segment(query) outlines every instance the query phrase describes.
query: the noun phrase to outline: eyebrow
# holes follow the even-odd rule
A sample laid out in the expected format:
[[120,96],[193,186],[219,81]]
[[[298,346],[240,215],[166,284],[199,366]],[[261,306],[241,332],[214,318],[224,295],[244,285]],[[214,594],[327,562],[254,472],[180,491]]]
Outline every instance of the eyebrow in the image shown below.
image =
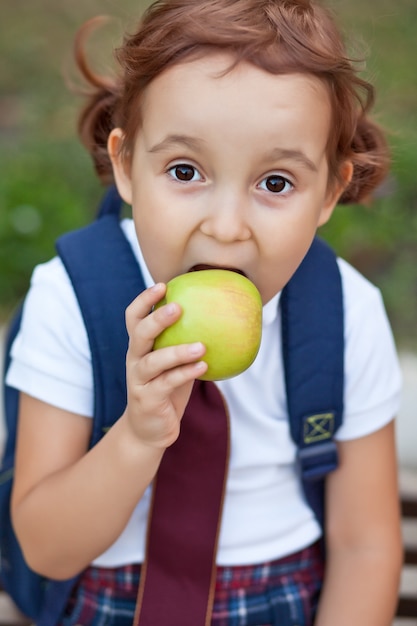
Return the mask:
[[203,142],[203,140],[186,135],[176,134],[166,136],[161,142],[154,145],[148,149],[148,153],[156,153],[161,152],[173,146],[182,146],[188,148],[192,150],[197,151],[201,150]]
[[[148,153],[155,153],[162,152],[174,146],[182,146],[195,151],[200,151],[204,142],[203,140],[186,135],[180,134],[173,134],[168,136],[148,149]],[[275,148],[271,152],[267,154],[267,158],[271,160],[282,159],[292,160],[297,162],[302,166],[311,171],[316,173],[318,169],[314,162],[310,159],[307,156],[303,151],[294,149]]]
[[300,150],[289,149],[279,148],[275,148],[268,154],[268,158],[275,159],[283,159],[292,160],[298,162],[302,166],[308,169],[313,172],[317,172],[318,170],[317,166],[312,160],[308,158],[306,154]]

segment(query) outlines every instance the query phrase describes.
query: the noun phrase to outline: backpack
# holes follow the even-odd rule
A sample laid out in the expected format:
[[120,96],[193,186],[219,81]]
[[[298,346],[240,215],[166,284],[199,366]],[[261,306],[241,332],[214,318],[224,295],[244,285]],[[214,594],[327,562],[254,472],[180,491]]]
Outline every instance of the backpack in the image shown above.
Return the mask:
[[[299,470],[306,498],[322,526],[324,522],[324,481],[326,474],[337,468],[337,452],[333,435],[343,420],[344,358],[344,330],[342,285],[335,254],[324,242],[316,238],[302,263],[281,295],[283,354],[291,435],[297,446]],[[79,303],[89,340],[92,357],[94,388],[94,416],[90,446],[94,446],[107,430],[123,412],[126,404],[125,359],[128,340],[124,317],[126,307],[145,287],[137,262],[119,224],[122,202],[113,186],[105,195],[96,220],[82,229],[63,235],[57,242],[57,251],[69,275]],[[65,581],[53,581],[36,574],[26,564],[11,525],[10,512],[10,497],[12,486],[18,410],[18,392],[4,384],[5,416],[7,435],[0,473],[0,579],[3,587],[23,613],[35,621],[38,626],[53,626],[58,620],[78,577]],[[10,323],[6,340],[4,372],[8,369],[12,342],[20,327],[21,307]]]

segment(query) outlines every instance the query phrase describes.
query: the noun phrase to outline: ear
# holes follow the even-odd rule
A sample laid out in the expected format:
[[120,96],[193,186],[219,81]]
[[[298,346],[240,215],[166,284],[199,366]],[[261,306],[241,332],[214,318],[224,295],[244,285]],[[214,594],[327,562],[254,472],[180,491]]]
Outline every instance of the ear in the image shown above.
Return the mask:
[[127,161],[126,156],[121,149],[124,137],[124,132],[120,128],[114,128],[111,132],[108,139],[107,146],[108,151],[112,165],[115,182],[119,193],[121,197],[127,204],[132,205],[132,191],[131,180],[130,163]]
[[350,161],[346,161],[340,166],[339,176],[337,180],[334,184],[330,185],[327,191],[325,203],[320,214],[318,226],[321,226],[328,222],[339,199],[350,182],[353,175],[353,163]]

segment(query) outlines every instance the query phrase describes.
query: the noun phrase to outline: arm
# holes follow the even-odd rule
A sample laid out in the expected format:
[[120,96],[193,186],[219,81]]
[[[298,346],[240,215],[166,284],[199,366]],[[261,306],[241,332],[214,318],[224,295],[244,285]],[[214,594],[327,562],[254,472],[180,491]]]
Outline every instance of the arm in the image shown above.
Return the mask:
[[152,307],[164,294],[164,285],[158,285],[141,294],[128,309],[126,317],[130,341],[127,359],[127,377],[128,401],[125,413],[94,448],[87,452],[91,419],[58,409],[26,395],[21,396],[15,478],[12,501],[12,512],[15,529],[29,565],[46,576],[59,579],[74,576],[112,544],[123,530],[137,503],[155,475],[165,449],[178,438],[181,419],[195,378],[205,372],[205,363],[195,363],[204,353],[204,346],[180,346],[152,352],[153,341],[162,330],[177,320],[181,313],[179,307],[163,307],[148,316]]
[[325,581],[315,626],[350,626],[354,624],[368,626],[390,626],[395,611],[402,561],[402,548],[394,434],[394,422],[378,431],[365,437],[339,444],[340,468],[328,477],[326,499],[327,505],[326,524],[327,559]]

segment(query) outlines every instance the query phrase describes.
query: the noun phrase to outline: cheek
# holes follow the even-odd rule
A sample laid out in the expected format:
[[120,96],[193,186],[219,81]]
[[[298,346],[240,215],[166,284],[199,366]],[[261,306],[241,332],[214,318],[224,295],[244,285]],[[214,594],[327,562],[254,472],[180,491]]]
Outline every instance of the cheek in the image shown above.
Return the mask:
[[161,255],[159,251],[160,249],[154,237],[142,232],[141,233],[137,232],[138,240],[144,260],[154,282],[166,282],[166,276],[164,272],[164,268],[167,264],[164,255]]
[[[318,202],[316,208],[310,206],[308,211],[298,207],[290,207],[287,213],[277,214],[276,220],[263,225],[262,231],[258,234],[263,240],[259,242],[268,257],[282,260],[286,258],[290,259],[302,256],[309,246],[316,233],[321,212],[321,207]],[[303,205],[303,198],[299,202],[301,208]]]
[[178,267],[180,266],[181,254],[181,242],[180,237],[175,236],[173,229],[168,221],[162,217],[158,218],[152,211],[136,211],[136,218],[134,217],[136,233],[143,256],[146,264],[152,277],[155,282],[166,282],[179,272]]
[[276,236],[268,236],[268,241],[264,241],[262,266],[258,268],[258,277],[256,283],[261,293],[264,304],[283,288],[293,275],[305,256],[314,238],[316,231],[316,225],[315,221],[306,216],[304,224],[296,223],[289,224],[284,228],[276,229]]

